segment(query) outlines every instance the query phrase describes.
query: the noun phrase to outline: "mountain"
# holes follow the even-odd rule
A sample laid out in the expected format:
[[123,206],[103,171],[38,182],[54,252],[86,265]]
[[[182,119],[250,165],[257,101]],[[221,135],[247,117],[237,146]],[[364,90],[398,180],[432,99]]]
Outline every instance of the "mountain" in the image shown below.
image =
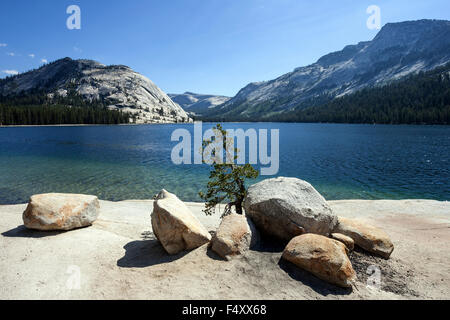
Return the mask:
[[211,95],[202,94],[198,94],[190,92],[186,92],[182,94],[169,94],[169,97],[175,102],[181,106],[186,112],[194,114],[202,114],[230,100],[230,97]]
[[134,116],[136,123],[167,123],[192,121],[183,109],[175,103],[159,88],[147,78],[126,66],[120,65],[106,66],[98,62],[90,60],[73,60],[68,57],[43,66],[39,69],[0,80],[0,95],[3,101],[10,97],[25,96],[43,92],[51,99],[57,100],[69,96],[78,95],[84,100],[90,102],[98,101],[112,110],[120,110]]
[[204,116],[205,119],[219,118],[229,120],[268,120],[290,111],[320,105],[339,97],[350,94],[367,87],[381,86],[390,82],[421,71],[431,70],[450,62],[450,21],[436,20],[420,20],[397,23],[389,23],[384,26],[372,41],[361,42],[355,45],[346,46],[343,50],[331,53],[322,57],[314,64],[299,68],[274,80],[252,83],[241,89],[237,95],[224,104],[213,109]]
[[325,104],[288,112],[282,114],[275,120],[283,122],[322,122],[345,123],[372,123],[395,124],[441,124],[446,125],[450,124],[450,64],[426,72],[410,75],[382,86],[368,87],[359,91],[337,98]]

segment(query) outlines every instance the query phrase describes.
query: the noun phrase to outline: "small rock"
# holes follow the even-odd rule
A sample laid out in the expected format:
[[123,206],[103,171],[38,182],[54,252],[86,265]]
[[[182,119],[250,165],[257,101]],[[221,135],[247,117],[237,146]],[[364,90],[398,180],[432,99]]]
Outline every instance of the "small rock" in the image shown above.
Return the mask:
[[351,287],[356,280],[356,274],[347,255],[347,250],[344,244],[336,240],[331,239],[324,236],[313,234],[305,234],[294,238],[290,241],[284,250],[282,257],[287,260],[293,263],[297,266],[313,274],[323,280],[336,285],[347,288]]
[[394,246],[388,235],[382,230],[378,228],[357,220],[339,217],[337,226],[335,227],[334,232],[343,234],[352,238],[356,245],[370,252],[387,259],[389,258],[394,249]]
[[23,214],[23,220],[26,228],[47,231],[62,230],[66,231],[78,228],[89,226],[96,220],[99,214],[99,202],[97,196],[72,194],[58,194],[54,193],[50,194],[33,195],[30,199],[29,203]]
[[306,233],[314,233],[328,236],[336,225],[337,221],[337,217],[324,199],[308,182],[296,178],[292,178],[278,177],[280,178],[268,179],[251,186],[244,201],[244,207],[247,215],[251,217],[256,226],[263,232],[285,240],[289,240],[296,236]]
[[339,233],[332,233],[331,236],[331,238],[341,242],[346,246],[349,251],[353,251],[354,249],[354,240],[351,238],[343,234]]
[[211,240],[211,235],[183,202],[175,195],[163,189],[156,198],[151,216],[152,227],[155,235],[167,252],[172,255],[185,250],[191,250],[201,246],[207,243]]
[[211,249],[216,252],[220,256],[228,260],[235,256],[242,255],[257,243],[259,237],[258,233],[251,220],[247,216],[236,214],[232,214],[224,217],[215,235],[211,241]]

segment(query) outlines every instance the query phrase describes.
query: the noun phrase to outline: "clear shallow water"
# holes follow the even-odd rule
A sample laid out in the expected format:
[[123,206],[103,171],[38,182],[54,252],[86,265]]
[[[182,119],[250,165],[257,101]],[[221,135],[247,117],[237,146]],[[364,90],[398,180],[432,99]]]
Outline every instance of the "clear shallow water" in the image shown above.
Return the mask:
[[[170,140],[172,132],[181,127],[193,132],[193,125],[144,125],[139,126],[39,127],[0,128],[0,204],[26,203],[32,194],[56,192],[94,194],[105,200],[148,199],[164,187],[186,201],[199,201],[198,192],[204,188],[208,179],[209,169],[206,165],[174,165],[171,161],[171,150],[177,143]],[[441,200],[450,200],[450,126],[409,126],[263,123],[224,124],[224,128],[280,129],[280,169],[277,176],[288,176],[301,178],[308,181],[329,200],[342,199],[392,199],[421,198]],[[204,131],[214,124],[203,124]]]

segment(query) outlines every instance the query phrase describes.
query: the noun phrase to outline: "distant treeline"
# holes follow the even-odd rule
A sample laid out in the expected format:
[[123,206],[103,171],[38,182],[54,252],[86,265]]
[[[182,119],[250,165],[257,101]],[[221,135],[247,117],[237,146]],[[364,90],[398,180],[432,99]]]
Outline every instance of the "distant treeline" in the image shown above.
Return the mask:
[[66,97],[56,95],[50,98],[47,94],[40,92],[28,92],[28,93],[8,97],[0,96],[0,125],[46,125],[69,124],[114,124],[129,123],[132,116],[119,110],[110,110],[101,101],[87,101],[77,94],[73,92],[69,93]]
[[292,111],[276,114],[270,117],[261,119],[202,119],[213,121],[269,121],[292,122],[359,123],[404,124],[450,124],[450,64],[427,72],[422,72],[380,87],[367,88],[342,97],[326,101],[322,96],[315,101],[309,101],[306,107],[304,103]]
[[114,124],[129,123],[129,115],[116,110],[108,110],[107,108],[91,107],[71,107],[62,105],[32,106],[4,106],[0,105],[0,125],[46,125],[69,124]]

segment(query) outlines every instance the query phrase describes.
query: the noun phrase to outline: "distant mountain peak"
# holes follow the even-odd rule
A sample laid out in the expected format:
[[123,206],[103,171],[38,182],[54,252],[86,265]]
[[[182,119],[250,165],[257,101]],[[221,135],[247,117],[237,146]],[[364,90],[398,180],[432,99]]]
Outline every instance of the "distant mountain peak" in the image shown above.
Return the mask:
[[225,119],[264,119],[275,114],[319,104],[341,96],[349,94],[367,87],[380,85],[394,81],[413,73],[431,70],[450,62],[450,21],[442,20],[425,20],[388,23],[382,28],[372,41],[362,41],[357,44],[345,46],[342,50],[330,53],[318,59],[316,63],[295,69],[291,72],[269,81],[259,82],[252,82],[240,90],[237,95],[222,105],[209,111],[206,116],[213,117],[217,115]]
[[187,112],[194,115],[201,114],[218,106],[226,102],[231,98],[228,97],[215,95],[192,93],[194,92],[186,92],[182,94],[169,94],[173,101],[179,105]]

